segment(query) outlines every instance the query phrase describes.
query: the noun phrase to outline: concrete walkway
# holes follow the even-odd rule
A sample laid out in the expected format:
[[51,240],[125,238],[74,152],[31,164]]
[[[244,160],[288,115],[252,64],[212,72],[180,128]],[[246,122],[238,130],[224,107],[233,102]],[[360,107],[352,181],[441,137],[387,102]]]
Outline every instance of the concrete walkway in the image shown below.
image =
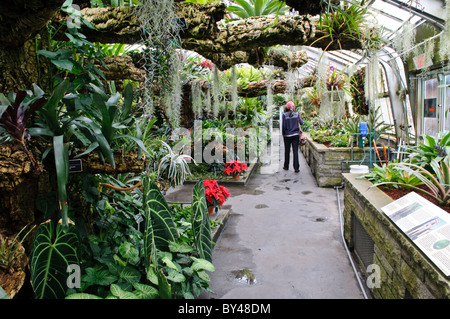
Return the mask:
[[[337,197],[335,188],[319,188],[316,183],[304,158],[300,152],[300,173],[294,173],[292,165],[289,171],[281,170],[283,146],[278,144],[279,136],[274,132],[271,154],[262,159],[264,165],[256,170],[246,186],[227,186],[231,195],[226,204],[226,208],[230,209],[230,217],[216,244],[213,254],[213,262],[217,271],[211,273],[210,287],[215,293],[203,293],[201,298],[252,299],[331,299],[338,298],[361,299],[363,296],[345,250],[341,237]],[[191,195],[189,184],[166,194],[169,200],[180,200],[183,194]],[[340,197],[342,210],[343,193],[341,189]]]

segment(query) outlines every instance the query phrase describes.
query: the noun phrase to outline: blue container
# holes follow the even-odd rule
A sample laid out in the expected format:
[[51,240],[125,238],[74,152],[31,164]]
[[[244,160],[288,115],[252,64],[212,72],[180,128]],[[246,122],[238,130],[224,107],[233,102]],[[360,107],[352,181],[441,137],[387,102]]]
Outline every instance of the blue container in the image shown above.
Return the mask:
[[360,132],[361,136],[365,137],[367,135],[368,131],[368,127],[366,122],[360,122]]

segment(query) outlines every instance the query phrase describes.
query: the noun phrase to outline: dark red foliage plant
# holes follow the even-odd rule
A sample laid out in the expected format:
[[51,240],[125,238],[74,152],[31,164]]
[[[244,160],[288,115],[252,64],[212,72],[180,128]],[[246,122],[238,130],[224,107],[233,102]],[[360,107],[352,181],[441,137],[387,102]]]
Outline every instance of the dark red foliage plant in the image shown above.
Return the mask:
[[10,100],[0,93],[0,125],[10,137],[20,144],[30,159],[33,165],[38,165],[25,145],[25,134],[28,140],[30,138],[26,126],[31,115],[43,107],[46,103],[47,99],[41,95],[31,99],[27,92],[23,90],[18,92],[17,94],[11,94]]

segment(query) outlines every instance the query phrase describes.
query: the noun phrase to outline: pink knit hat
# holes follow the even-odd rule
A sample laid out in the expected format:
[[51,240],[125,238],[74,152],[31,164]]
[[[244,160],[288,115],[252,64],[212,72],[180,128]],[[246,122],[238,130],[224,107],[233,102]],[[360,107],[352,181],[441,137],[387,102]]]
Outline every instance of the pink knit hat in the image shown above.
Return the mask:
[[286,106],[287,110],[293,110],[295,109],[295,105],[294,104],[292,101],[288,101],[290,102],[287,102]]

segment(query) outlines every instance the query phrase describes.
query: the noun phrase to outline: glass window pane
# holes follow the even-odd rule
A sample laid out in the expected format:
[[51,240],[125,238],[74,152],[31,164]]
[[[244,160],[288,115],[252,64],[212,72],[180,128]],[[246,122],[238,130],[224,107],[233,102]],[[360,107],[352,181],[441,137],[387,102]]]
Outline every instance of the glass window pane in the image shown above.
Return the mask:
[[445,119],[444,130],[449,131],[450,131],[450,87],[449,89],[450,83],[450,75],[446,75],[445,77],[444,100],[445,98],[444,105],[444,113]]
[[425,99],[432,98],[437,98],[438,94],[438,82],[437,78],[433,79],[427,80],[425,82]]
[[433,78],[425,81],[425,95],[423,108],[424,116],[424,134],[432,136],[436,136],[439,130],[438,123],[437,101],[438,97],[438,82],[437,78]]

